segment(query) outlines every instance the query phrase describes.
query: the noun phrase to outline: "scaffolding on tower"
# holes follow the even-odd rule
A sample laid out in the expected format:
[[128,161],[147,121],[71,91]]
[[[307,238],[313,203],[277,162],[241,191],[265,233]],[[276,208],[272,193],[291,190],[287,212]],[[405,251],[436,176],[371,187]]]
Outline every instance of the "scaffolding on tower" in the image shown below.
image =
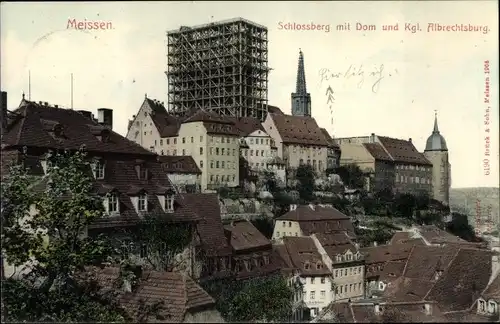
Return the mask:
[[187,27],[183,26],[177,30],[167,32],[168,45],[167,49],[168,107],[169,112],[178,116],[185,116],[200,109],[231,117],[254,117],[264,120],[267,114],[268,90],[268,76],[270,70],[268,66],[268,32],[266,27],[241,18],[237,18],[193,27]]

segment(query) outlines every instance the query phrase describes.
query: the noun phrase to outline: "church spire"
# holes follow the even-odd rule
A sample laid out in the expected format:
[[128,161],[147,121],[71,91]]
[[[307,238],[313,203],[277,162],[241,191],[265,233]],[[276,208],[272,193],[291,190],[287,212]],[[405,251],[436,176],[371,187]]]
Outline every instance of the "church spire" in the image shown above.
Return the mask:
[[435,117],[434,126],[433,133],[439,133],[438,123],[437,118],[437,110],[435,110]]
[[306,86],[305,71],[304,64],[304,60],[303,53],[299,47],[299,56],[297,73],[296,86],[296,93],[299,94],[305,94],[307,93]]
[[309,93],[307,93],[306,85],[305,72],[303,52],[299,48],[299,56],[297,72],[296,87],[296,91],[291,94],[292,111],[292,115],[297,116],[311,116],[311,98]]

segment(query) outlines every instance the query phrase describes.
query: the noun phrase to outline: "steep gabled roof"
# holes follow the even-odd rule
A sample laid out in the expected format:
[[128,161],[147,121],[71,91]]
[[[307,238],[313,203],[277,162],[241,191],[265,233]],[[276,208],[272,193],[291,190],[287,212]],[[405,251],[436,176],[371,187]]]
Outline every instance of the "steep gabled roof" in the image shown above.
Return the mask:
[[364,143],[363,145],[370,154],[371,156],[377,160],[384,161],[392,161],[392,158],[387,154],[382,146],[378,143]]
[[192,156],[167,156],[163,155],[158,157],[158,160],[162,163],[164,171],[168,173],[180,173],[197,174],[201,174],[201,170],[198,167]]
[[311,237],[283,237],[283,243],[288,254],[288,260],[290,260],[293,268],[299,270],[301,274],[305,276],[320,275],[327,275],[331,274],[330,272],[324,263],[320,254],[317,250],[315,243]]
[[391,157],[395,162],[416,164],[427,165],[431,166],[432,164],[424,155],[417,150],[411,141],[393,138],[382,136],[377,136],[380,142],[384,147]]
[[322,128],[320,129],[322,133],[327,140],[328,143],[330,147],[335,148],[339,148],[339,146],[334,139],[333,139],[325,128]]
[[230,232],[230,242],[231,246],[234,251],[240,251],[249,250],[257,248],[271,248],[271,241],[264,236],[253,224],[245,220],[240,221],[235,221],[228,225],[224,226],[225,229]]
[[[13,119],[2,139],[2,144],[5,148],[10,146],[19,147],[23,146],[56,149],[64,149],[75,150],[84,145],[89,152],[117,153],[147,155],[151,156],[155,154],[145,149],[139,145],[112,131],[101,126],[94,120],[75,110],[46,106],[30,101],[24,100],[19,108],[15,111],[17,118]],[[54,137],[51,133],[55,127],[61,127],[62,131],[62,136]],[[102,131],[107,132],[109,135],[106,141],[99,140],[98,136]]]
[[221,218],[219,200],[217,194],[185,193],[181,194],[185,201],[189,201],[194,211],[203,218],[197,223],[197,230],[201,240],[202,248],[208,256],[227,256],[231,254],[231,248],[225,235]]
[[190,311],[194,311],[202,309],[214,309],[215,302],[213,298],[189,277],[177,272],[163,272],[147,270],[143,270],[139,279],[137,287],[134,287],[133,292],[126,292],[117,287],[116,283],[120,275],[120,270],[116,267],[107,267],[103,269],[92,268],[88,269],[89,273],[95,275],[98,282],[104,290],[108,290],[115,291],[120,305],[134,320],[139,320],[139,315],[143,306],[160,304],[158,313],[147,317],[147,322],[161,322],[178,323],[183,322],[185,315]]
[[283,143],[287,144],[291,144],[315,146],[329,146],[328,140],[327,140],[317,124],[314,118],[303,116],[295,116],[280,114],[276,114],[270,113],[269,115],[272,119],[282,139]]

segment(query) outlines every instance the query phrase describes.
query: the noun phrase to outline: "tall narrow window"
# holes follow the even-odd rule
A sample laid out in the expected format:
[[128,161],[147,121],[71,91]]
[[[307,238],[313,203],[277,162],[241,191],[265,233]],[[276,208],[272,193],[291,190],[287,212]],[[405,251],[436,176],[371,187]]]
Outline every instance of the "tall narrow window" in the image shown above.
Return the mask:
[[141,211],[147,211],[147,195],[145,194],[138,196],[138,210]]
[[92,164],[93,169],[93,172],[95,179],[104,179],[105,170],[105,166],[103,162],[99,161],[95,161],[93,165]]
[[108,196],[108,212],[111,214],[119,212],[119,202],[117,194],[112,194]]
[[172,195],[167,195],[165,201],[165,207],[166,211],[174,212],[174,196]]

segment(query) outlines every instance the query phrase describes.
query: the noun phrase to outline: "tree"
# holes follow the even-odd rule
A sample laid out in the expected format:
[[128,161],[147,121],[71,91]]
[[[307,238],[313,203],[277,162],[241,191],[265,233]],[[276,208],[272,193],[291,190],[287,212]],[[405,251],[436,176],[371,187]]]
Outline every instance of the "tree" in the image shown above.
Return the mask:
[[409,219],[413,217],[413,213],[416,207],[416,200],[414,196],[408,193],[403,193],[396,196],[394,205],[396,214],[397,216],[407,218]]
[[[76,321],[94,322],[123,321],[124,317],[108,296],[99,293],[98,286],[89,277],[88,281],[77,280],[78,274],[84,272],[86,265],[102,266],[115,257],[115,251],[104,236],[91,237],[83,235],[89,225],[103,216],[103,204],[99,197],[93,194],[89,163],[84,152],[80,152],[56,154],[49,156],[47,163],[47,176],[41,180],[30,176],[23,165],[12,167],[7,177],[2,183],[2,207],[3,211],[2,252],[3,256],[9,264],[26,269],[27,273],[19,278],[12,277],[6,280],[3,286],[3,295],[7,321],[55,321],[59,322]],[[33,205],[37,212],[34,216],[30,212]]]
[[278,184],[278,180],[274,172],[266,170],[263,174],[263,184],[267,190],[268,191],[272,194],[274,195],[278,190],[279,189]]
[[266,237],[270,239],[272,236],[274,229],[274,223],[272,219],[264,215],[262,215],[250,222]]
[[452,218],[451,222],[447,224],[447,231],[467,241],[472,242],[478,242],[482,240],[476,236],[474,229],[469,223],[467,215],[459,213],[452,213]]
[[347,164],[349,165],[342,166],[338,168],[335,173],[339,175],[343,182],[345,186],[351,189],[363,189],[365,184],[365,176],[362,170],[355,164]]
[[275,322],[282,322],[289,318],[292,312],[293,291],[284,278],[280,274],[266,277],[259,277],[243,281],[232,280],[230,279],[207,282],[202,284],[205,290],[216,299],[216,307],[227,321],[236,322],[254,322],[258,321]]
[[313,170],[310,165],[300,165],[296,171],[296,178],[299,183],[298,190],[300,199],[304,202],[308,203],[312,201],[314,197],[315,175]]
[[257,178],[252,172],[248,162],[243,156],[239,156],[239,178],[241,183],[243,183],[246,181],[250,182],[254,182],[258,179]]
[[[147,215],[144,219],[135,226],[122,231],[123,236],[117,238],[121,253],[124,257],[124,259],[128,258],[129,252],[144,250],[143,259],[148,262],[149,266],[158,271],[171,271],[175,269],[180,270],[180,268],[188,266],[185,259],[178,256],[189,244],[192,240],[192,231],[191,224],[169,222],[154,215]],[[125,240],[121,239],[124,237],[128,238]],[[127,243],[129,238],[130,244]]]

